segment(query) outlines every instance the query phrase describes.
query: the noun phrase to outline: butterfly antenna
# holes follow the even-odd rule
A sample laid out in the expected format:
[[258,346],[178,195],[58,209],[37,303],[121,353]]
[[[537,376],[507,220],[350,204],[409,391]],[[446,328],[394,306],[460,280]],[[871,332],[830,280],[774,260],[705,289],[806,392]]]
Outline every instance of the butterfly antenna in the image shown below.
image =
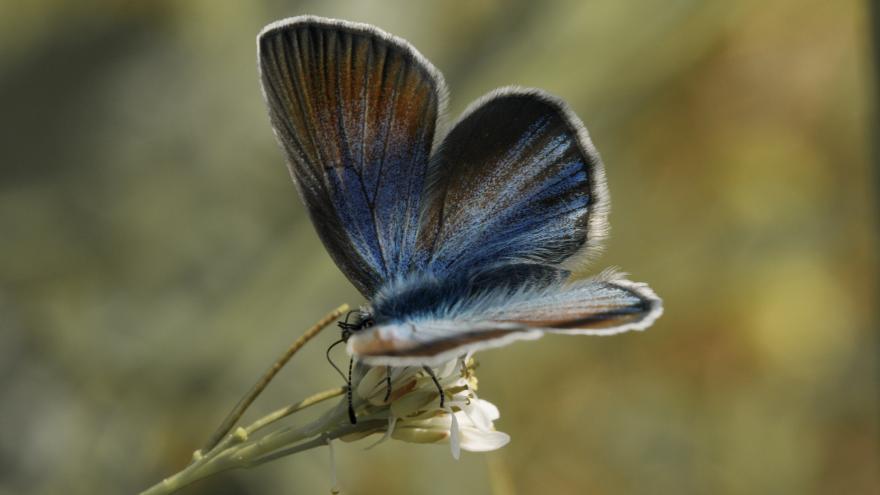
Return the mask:
[[444,393],[443,389],[436,376],[434,372],[431,368],[427,366],[423,366],[423,368],[428,374],[432,379],[434,383],[438,390],[440,398],[440,409],[444,408],[445,402],[444,397]]
[[353,425],[357,423],[357,418],[354,410],[353,403],[353,395],[351,381],[351,377],[353,365],[353,358],[350,358],[349,366],[348,383],[347,389],[348,411],[350,422]]
[[345,337],[335,342],[329,346],[326,352],[326,358],[331,365],[340,375],[346,383],[348,410],[349,417],[351,424],[356,424],[357,420],[353,405],[353,397],[351,379],[353,364],[353,358],[350,359],[348,373],[347,377],[342,371],[332,360],[330,356],[331,350],[338,344],[345,342]]
[[330,353],[335,346],[339,344],[344,342],[344,339],[340,339],[329,346],[326,351],[326,359],[331,365],[339,374],[342,378],[348,385],[349,381],[346,376],[341,370],[333,361],[330,355]]

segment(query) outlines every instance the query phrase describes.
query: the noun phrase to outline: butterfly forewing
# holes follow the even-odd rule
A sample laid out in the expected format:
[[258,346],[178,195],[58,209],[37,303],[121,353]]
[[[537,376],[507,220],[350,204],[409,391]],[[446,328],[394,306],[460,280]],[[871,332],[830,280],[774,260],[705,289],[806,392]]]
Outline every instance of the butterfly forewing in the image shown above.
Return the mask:
[[422,191],[438,113],[446,91],[440,74],[406,42],[365,25],[308,17],[301,17],[268,26],[258,38],[261,78],[271,120],[304,203],[321,238],[336,263],[362,293],[370,297],[383,282],[406,271],[415,250]]

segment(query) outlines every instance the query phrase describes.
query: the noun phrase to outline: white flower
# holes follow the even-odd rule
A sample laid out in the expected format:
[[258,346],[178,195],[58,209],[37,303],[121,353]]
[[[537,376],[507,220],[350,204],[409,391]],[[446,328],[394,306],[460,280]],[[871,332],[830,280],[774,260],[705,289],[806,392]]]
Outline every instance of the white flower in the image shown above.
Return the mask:
[[489,402],[478,398],[476,394],[477,380],[474,374],[474,361],[469,357],[452,361],[432,370],[444,393],[442,408],[438,388],[430,374],[420,367],[403,367],[395,368],[358,366],[353,377],[355,406],[359,419],[387,419],[386,427],[344,438],[349,441],[376,433],[385,433],[379,443],[389,438],[416,443],[436,443],[449,442],[453,455],[457,460],[461,450],[480,452],[495,450],[507,444],[510,438],[507,434],[494,430],[494,421],[500,417],[498,408]]

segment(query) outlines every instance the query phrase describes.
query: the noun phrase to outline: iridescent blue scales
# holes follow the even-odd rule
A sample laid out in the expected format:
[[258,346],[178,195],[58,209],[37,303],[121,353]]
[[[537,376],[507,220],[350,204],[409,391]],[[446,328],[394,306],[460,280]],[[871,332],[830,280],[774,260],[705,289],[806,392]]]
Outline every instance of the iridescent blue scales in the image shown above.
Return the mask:
[[356,332],[348,341],[349,353],[371,364],[433,365],[472,351],[552,333],[603,335],[647,328],[662,312],[661,300],[644,284],[632,283],[609,271],[589,280],[569,281],[569,271],[595,254],[607,232],[608,197],[602,164],[582,123],[562,101],[536,89],[502,88],[475,102],[445,135],[437,134],[447,94],[442,75],[407,42],[366,25],[306,16],[270,24],[257,39],[263,88],[273,126],[302,199],[325,246],[342,271],[371,303],[365,309],[376,325]]

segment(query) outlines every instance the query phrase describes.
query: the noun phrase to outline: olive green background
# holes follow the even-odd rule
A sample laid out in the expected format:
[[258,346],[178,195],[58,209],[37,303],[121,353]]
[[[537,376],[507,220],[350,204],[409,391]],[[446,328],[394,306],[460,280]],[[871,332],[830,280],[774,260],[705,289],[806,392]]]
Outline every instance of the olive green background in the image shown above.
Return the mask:
[[[803,0],[749,1],[582,1],[318,2],[68,2],[0,2],[0,494],[132,494],[180,468],[262,370],[306,327],[341,302],[363,302],[326,255],[299,203],[270,130],[257,79],[254,36],[270,20],[310,13],[368,22],[409,40],[444,73],[451,91],[450,119],[475,98],[498,86],[516,84],[543,88],[569,101],[587,125],[606,163],[612,199],[612,237],[593,272],[614,264],[651,285],[665,300],[666,313],[650,331],[606,338],[556,336],[479,354],[480,395],[500,406],[498,428],[512,435],[511,444],[496,452],[452,459],[447,448],[390,442],[365,452],[362,443],[336,445],[342,492],[352,494],[709,494],[863,494],[880,492],[877,319],[877,196],[874,57],[868,2]],[[191,494],[329,493],[327,449],[319,449],[246,472],[227,473],[184,490]],[[322,357],[337,331],[325,332],[283,371],[248,418],[341,382]]]

